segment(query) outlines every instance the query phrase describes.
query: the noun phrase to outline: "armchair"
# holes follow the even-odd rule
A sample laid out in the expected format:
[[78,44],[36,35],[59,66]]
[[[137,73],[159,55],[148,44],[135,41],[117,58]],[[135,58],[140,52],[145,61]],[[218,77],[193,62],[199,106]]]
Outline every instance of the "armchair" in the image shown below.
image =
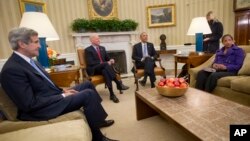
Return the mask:
[[[138,81],[140,78],[144,76],[144,69],[140,69],[136,68],[135,61],[136,60],[132,60],[133,65],[134,69],[134,76],[136,87],[136,91],[137,91],[139,90]],[[159,58],[157,58],[156,60],[156,64],[158,62],[157,66],[154,68],[155,75],[158,75],[163,77],[166,78],[166,74],[165,69],[162,65],[161,63],[161,59]]]
[[[92,82],[95,86],[99,84],[105,83],[104,77],[101,75],[94,75],[92,76],[88,75],[87,71],[86,70],[86,65],[85,54],[85,50],[82,48],[78,48],[77,51],[80,67],[82,74],[82,79],[84,80],[88,80]],[[114,71],[115,69],[117,79],[120,81],[121,81],[121,77],[119,72],[113,67]],[[124,93],[121,91],[123,90],[118,90],[120,91],[120,94]]]

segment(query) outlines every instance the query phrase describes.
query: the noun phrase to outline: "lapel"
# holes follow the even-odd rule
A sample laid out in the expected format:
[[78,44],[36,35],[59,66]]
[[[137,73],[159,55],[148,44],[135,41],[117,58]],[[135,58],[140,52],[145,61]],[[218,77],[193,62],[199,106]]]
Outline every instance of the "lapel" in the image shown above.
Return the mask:
[[[59,90],[57,89],[59,89],[55,84],[55,86],[53,85],[45,78],[30,65],[32,64],[30,64],[22,58],[16,54],[14,52],[13,54],[14,60],[24,68],[29,71],[33,73],[37,76],[38,76],[48,83],[51,88]],[[39,65],[35,60],[35,63],[42,72],[50,79],[50,78],[47,72],[43,69],[41,65]]]
[[95,47],[93,46],[91,46],[91,49],[94,55],[93,57],[96,57],[94,58],[99,59],[97,51]]

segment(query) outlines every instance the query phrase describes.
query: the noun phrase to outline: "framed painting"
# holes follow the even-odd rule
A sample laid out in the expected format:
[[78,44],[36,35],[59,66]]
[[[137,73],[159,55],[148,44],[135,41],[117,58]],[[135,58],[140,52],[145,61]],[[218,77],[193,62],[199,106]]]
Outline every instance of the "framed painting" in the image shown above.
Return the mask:
[[250,8],[250,0],[234,0],[234,11],[249,10]]
[[147,7],[147,11],[148,27],[157,27],[172,26],[176,25],[176,13],[175,4],[170,4],[168,5],[163,5],[149,6]]
[[117,0],[88,0],[88,11],[90,19],[100,18],[103,19],[108,19],[117,18]]
[[28,12],[41,12],[46,13],[46,7],[45,3],[41,2],[37,2],[29,0],[19,0],[20,9],[21,13]]

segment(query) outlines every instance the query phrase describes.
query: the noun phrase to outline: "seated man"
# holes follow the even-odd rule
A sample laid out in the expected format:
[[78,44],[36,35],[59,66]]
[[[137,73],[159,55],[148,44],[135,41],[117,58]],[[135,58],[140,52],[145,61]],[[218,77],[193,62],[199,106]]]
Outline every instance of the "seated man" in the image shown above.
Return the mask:
[[90,37],[90,41],[92,45],[88,47],[85,49],[85,53],[87,65],[87,73],[90,75],[100,74],[104,76],[105,82],[109,90],[110,94],[110,100],[118,104],[119,100],[115,95],[113,91],[112,84],[112,80],[116,83],[117,87],[117,89],[122,90],[126,90],[130,87],[123,85],[121,81],[117,80],[115,72],[112,67],[111,65],[115,63],[115,61],[114,59],[110,59],[105,49],[105,47],[101,46],[100,47],[100,42],[99,35],[95,34],[92,34]]
[[54,84],[49,78],[49,76],[39,63],[35,62],[32,58],[38,56],[40,46],[37,32],[31,29],[21,27],[23,28],[16,28],[10,31],[8,36],[10,44],[12,47],[13,53],[4,65],[1,72],[0,78],[2,86],[6,93],[16,105],[18,109],[18,113],[17,118],[21,120],[32,121],[37,121],[48,120],[67,113],[83,108],[85,116],[92,132],[93,137],[93,141],[113,141],[102,134],[99,128],[105,126],[109,126],[113,124],[114,120],[105,120],[107,114],[100,103],[102,101],[95,88],[90,82],[83,83],[72,88],[63,90]]
[[232,36],[228,34],[227,34],[222,37],[222,42],[224,46],[216,52],[215,60],[214,61],[210,68],[206,68],[202,70],[199,71],[197,75],[197,79],[195,87],[198,89],[203,90],[208,92],[212,92],[214,88],[215,88],[217,84],[217,80],[223,77],[228,76],[232,76],[237,75],[238,71],[242,67],[244,59],[244,52],[242,48],[240,48],[234,44],[234,41]]
[[154,71],[155,63],[155,59],[157,58],[157,54],[155,50],[154,45],[151,43],[147,42],[148,38],[148,36],[146,32],[142,32],[140,35],[140,38],[141,42],[134,45],[133,49],[132,58],[135,62],[136,67],[139,68],[144,69],[144,78],[138,82],[143,86],[145,86],[147,80],[147,76],[149,76],[151,84],[151,88],[154,88],[155,86],[155,84],[154,83],[156,79]]

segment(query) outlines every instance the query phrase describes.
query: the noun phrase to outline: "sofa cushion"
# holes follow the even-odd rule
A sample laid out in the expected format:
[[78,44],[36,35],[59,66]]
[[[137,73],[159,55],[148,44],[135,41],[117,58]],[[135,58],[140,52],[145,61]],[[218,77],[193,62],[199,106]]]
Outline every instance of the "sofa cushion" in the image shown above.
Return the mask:
[[238,75],[250,75],[250,53],[246,53],[246,54],[243,64],[242,68],[239,70]]
[[7,132],[23,129],[37,126],[41,126],[42,125],[55,123],[60,122],[72,120],[81,119],[85,121],[87,121],[83,113],[83,111],[79,110],[77,110],[57,117],[53,119],[46,121],[13,121],[5,120],[0,123],[1,124],[0,129],[0,134]]
[[17,115],[17,108],[16,106],[4,91],[0,83],[0,111],[2,111],[4,115],[7,119],[7,120],[11,120],[14,121],[18,119],[16,119]]
[[5,141],[35,141],[33,140],[40,141],[91,141],[92,139],[92,135],[90,129],[88,125],[85,121],[81,119],[82,120],[75,120],[67,121],[56,123],[45,125],[29,128],[6,133],[0,135],[0,140]]
[[246,77],[237,78],[239,79],[232,80],[231,85],[231,89],[237,91],[242,92],[248,94],[250,94],[250,89],[249,85],[247,85],[250,81],[250,76],[244,76]]
[[227,77],[223,77],[219,79],[218,78],[217,85],[217,86],[230,88],[231,86],[231,81],[235,79],[243,77],[244,76],[225,76]]

